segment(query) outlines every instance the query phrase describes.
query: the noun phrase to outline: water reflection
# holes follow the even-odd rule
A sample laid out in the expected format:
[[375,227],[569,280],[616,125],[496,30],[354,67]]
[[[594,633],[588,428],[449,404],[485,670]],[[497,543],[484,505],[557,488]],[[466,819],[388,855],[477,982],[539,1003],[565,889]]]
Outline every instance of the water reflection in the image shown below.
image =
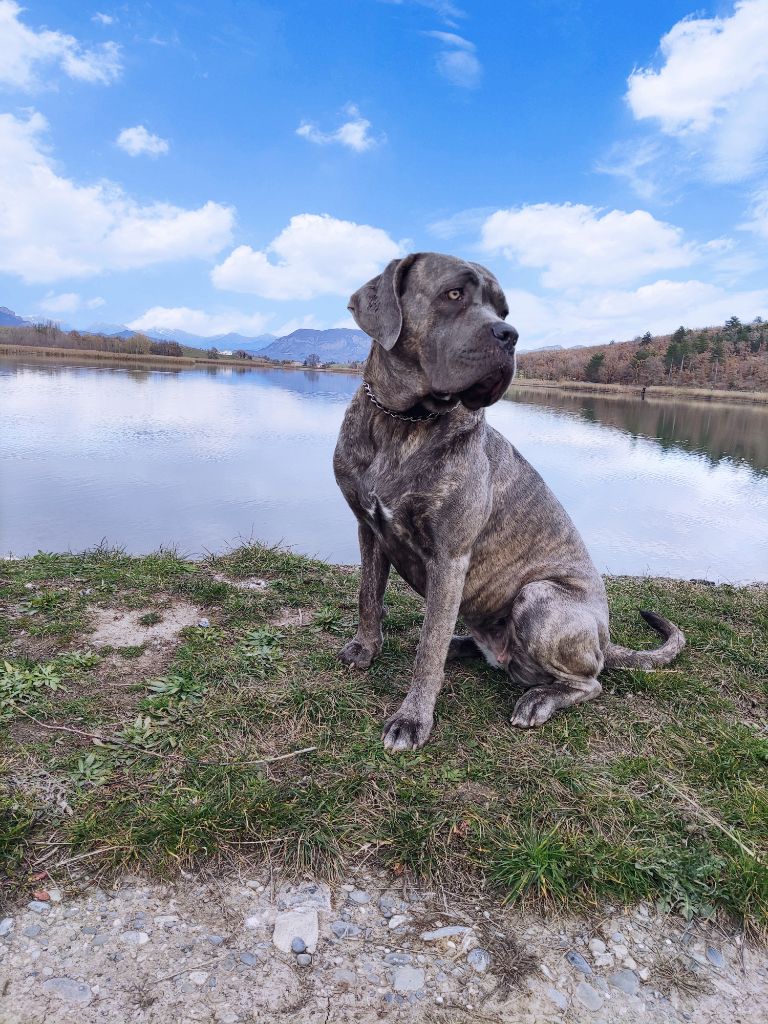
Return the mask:
[[[270,543],[287,543],[302,552],[342,562],[357,561],[355,524],[333,481],[331,455],[345,406],[360,383],[354,375],[295,370],[255,370],[233,367],[164,370],[0,360],[0,551],[79,550],[106,540],[141,554],[174,543],[193,556],[251,537]],[[533,462],[573,516],[601,570],[733,580],[768,579],[768,466],[766,410],[724,405],[657,404],[521,391],[489,411],[489,419]]]
[[518,403],[531,404],[549,409],[556,413],[574,416],[621,430],[634,436],[655,439],[663,449],[679,449],[705,455],[714,465],[724,459],[748,465],[759,474],[768,473],[768,406],[746,405],[724,402],[694,401],[676,402],[631,398],[606,398],[599,396],[521,388],[513,392],[507,400]]

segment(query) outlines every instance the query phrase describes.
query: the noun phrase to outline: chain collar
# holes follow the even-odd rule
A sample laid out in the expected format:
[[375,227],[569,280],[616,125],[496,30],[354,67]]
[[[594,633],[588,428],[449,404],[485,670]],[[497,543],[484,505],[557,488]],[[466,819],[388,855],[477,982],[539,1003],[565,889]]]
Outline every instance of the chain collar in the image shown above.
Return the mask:
[[391,417],[402,421],[416,423],[431,421],[444,415],[452,410],[453,406],[445,410],[426,414],[414,417],[388,409],[379,402],[373,394],[370,386],[367,381],[363,380],[363,387],[370,401],[381,411],[385,414]]

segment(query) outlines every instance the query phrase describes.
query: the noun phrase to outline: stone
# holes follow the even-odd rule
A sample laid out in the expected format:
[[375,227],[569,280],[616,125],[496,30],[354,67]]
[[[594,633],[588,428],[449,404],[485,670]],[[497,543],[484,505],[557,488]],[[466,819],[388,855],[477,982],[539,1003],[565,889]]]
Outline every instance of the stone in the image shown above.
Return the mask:
[[297,910],[288,910],[277,914],[275,921],[272,941],[275,946],[283,952],[289,953],[294,939],[298,937],[304,941],[306,949],[310,952],[314,952],[316,948],[319,934],[318,911],[313,908]]
[[639,988],[639,979],[632,970],[624,969],[608,977],[608,981],[611,986],[631,995],[636,994]]
[[31,911],[37,913],[47,913],[50,909],[50,903],[38,900],[33,900],[27,904],[27,908]]
[[566,955],[566,959],[570,965],[588,976],[593,973],[591,967],[579,952],[571,950]]
[[423,988],[425,980],[425,973],[423,969],[409,966],[401,966],[392,971],[392,988],[398,993],[405,994],[418,991]]
[[291,951],[296,954],[303,954],[306,950],[306,943],[302,938],[298,937],[294,937],[291,943]]
[[0,937],[4,937],[10,934],[15,925],[15,919],[11,917],[7,917],[0,921]]
[[388,924],[389,929],[394,930],[402,926],[408,922],[408,916],[399,914],[390,917]]
[[480,947],[476,947],[470,951],[467,957],[468,962],[475,972],[480,973],[484,973],[490,968],[492,960],[491,954],[486,950]]
[[208,618],[203,617],[198,620],[198,625],[201,627],[206,628],[210,626],[210,622]]
[[42,931],[42,927],[38,924],[34,924],[27,926],[23,929],[22,933],[25,937],[34,938],[38,936]]
[[224,940],[222,936],[215,934],[208,934],[206,937],[208,942],[214,946],[218,946],[222,944]]
[[563,993],[553,987],[549,986],[545,988],[545,995],[560,1009],[564,1011],[568,1008],[568,999]]
[[56,888],[52,888],[48,890],[49,899],[52,903],[58,903],[62,901],[63,897],[60,889]]
[[340,968],[335,970],[333,975],[334,981],[338,984],[345,985],[351,987],[355,985],[357,981],[357,977],[353,971]]
[[621,943],[613,943],[612,946],[612,951],[616,957],[622,959],[629,955],[629,949],[625,944]]
[[468,927],[464,926],[447,926],[434,930],[421,933],[420,938],[424,941],[436,941],[456,937],[462,937],[468,932],[472,930]]
[[257,958],[252,952],[244,951],[239,954],[239,958],[242,963],[248,966],[255,966],[257,962]]
[[323,912],[331,913],[331,897],[329,887],[324,883],[312,881],[308,882],[304,881],[295,885],[287,885],[281,888],[277,896],[277,906],[280,911],[296,909],[312,909]]
[[92,997],[92,991],[89,985],[64,977],[46,979],[42,986],[43,991],[68,1002],[83,1003],[89,1003]]
[[594,938],[588,942],[588,947],[591,953],[596,956],[604,955],[607,950],[606,944],[601,939]]
[[596,967],[613,967],[614,959],[613,955],[609,953],[595,956],[594,960]]
[[332,923],[330,927],[334,935],[338,938],[358,938],[361,934],[361,929],[352,923],[340,920]]
[[177,915],[159,915],[154,918],[154,923],[156,927],[170,928],[179,923],[179,919]]
[[208,979],[208,972],[200,970],[194,970],[189,973],[189,979],[192,984],[196,986],[202,986]]
[[296,956],[296,962],[299,967],[305,968],[311,966],[312,960],[312,956],[308,953],[302,953]]
[[390,952],[384,958],[386,963],[392,966],[401,966],[409,964],[412,958],[410,954],[401,952]]
[[601,1008],[603,1004],[603,1000],[598,991],[586,982],[581,981],[576,987],[575,994],[577,999],[588,1009],[595,1012]]
[[121,933],[120,938],[126,944],[139,946],[149,942],[149,936],[146,932],[138,930],[128,930]]
[[706,957],[709,962],[718,969],[726,967],[725,960],[720,951],[713,947],[706,947]]
[[348,899],[354,903],[359,905],[363,905],[369,903],[371,898],[369,893],[364,890],[355,889],[348,893]]

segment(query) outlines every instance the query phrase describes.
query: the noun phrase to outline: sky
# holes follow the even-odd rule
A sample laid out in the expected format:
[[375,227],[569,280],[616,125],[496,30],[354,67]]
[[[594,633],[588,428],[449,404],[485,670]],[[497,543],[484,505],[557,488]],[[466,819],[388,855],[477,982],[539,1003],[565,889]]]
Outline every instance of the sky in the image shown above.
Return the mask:
[[128,3],[0,0],[0,303],[23,315],[46,316],[81,328],[97,322],[180,329],[207,336],[228,332],[285,334],[298,327],[353,326],[346,308],[349,294],[395,258],[410,251],[442,251],[480,262],[493,270],[506,291],[521,347],[596,343],[719,323],[731,315],[768,318],[768,0],[693,5],[689,0],[504,0],[310,0]]

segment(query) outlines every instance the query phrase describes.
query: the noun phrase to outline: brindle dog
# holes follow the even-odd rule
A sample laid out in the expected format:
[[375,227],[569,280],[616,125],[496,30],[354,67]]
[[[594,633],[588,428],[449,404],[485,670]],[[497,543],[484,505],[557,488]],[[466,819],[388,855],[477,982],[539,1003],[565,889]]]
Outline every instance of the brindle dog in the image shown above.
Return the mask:
[[[654,668],[669,663],[686,643],[679,628],[651,611],[640,614],[666,641],[654,651],[637,652],[611,644],[605,587],[572,521],[536,471],[487,421],[483,409],[502,397],[514,374],[517,331],[505,322],[509,309],[496,278],[481,265],[434,253],[416,253],[395,261],[352,296],[349,308],[359,326],[375,340],[366,364],[364,380],[346,412],[334,457],[335,478],[358,520],[362,568],[357,633],[339,654],[344,664],[367,669],[382,646],[383,595],[391,565],[425,600],[425,614],[409,691],[398,711],[384,724],[383,744],[391,752],[420,748],[428,739],[447,659],[482,655],[526,689],[514,707],[513,726],[539,726],[560,709],[592,699],[602,691],[597,677],[604,667]],[[452,636],[459,613],[469,627],[470,636]]]

